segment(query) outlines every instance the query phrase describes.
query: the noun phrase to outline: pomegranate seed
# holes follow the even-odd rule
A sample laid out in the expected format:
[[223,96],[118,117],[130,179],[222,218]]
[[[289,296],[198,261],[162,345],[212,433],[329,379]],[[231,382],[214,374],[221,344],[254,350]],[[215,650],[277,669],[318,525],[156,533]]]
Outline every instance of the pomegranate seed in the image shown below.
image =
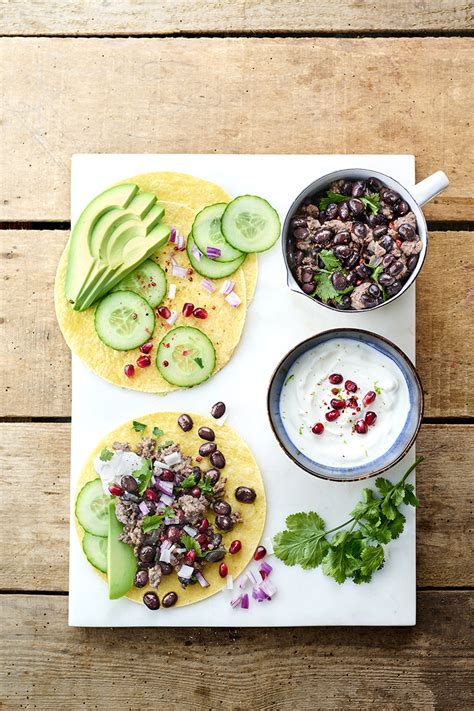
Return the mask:
[[346,407],[354,409],[358,408],[358,402],[356,397],[352,397],[346,400]]
[[167,533],[167,539],[173,542],[177,542],[180,539],[182,532],[180,529],[175,526],[169,526]]
[[358,387],[356,383],[350,380],[346,380],[345,385],[346,390],[350,392],[354,393],[357,391]]
[[188,550],[185,556],[186,563],[190,564],[194,563],[194,562],[196,558],[196,551],[193,549],[189,550]]
[[367,425],[364,419],[360,419],[355,422],[355,431],[360,434],[365,434],[367,431]]
[[191,303],[186,303],[183,305],[182,312],[183,316],[187,317],[191,316],[194,310],[194,305]]
[[338,384],[342,383],[343,379],[342,375],[337,373],[333,373],[328,378],[330,383],[335,385]]
[[345,408],[346,404],[345,400],[341,400],[336,398],[332,398],[330,402],[331,407],[338,410]]
[[323,433],[324,429],[324,427],[323,423],[319,422],[312,427],[312,431],[315,435],[319,435]]
[[167,469],[166,469],[161,472],[160,477],[163,481],[171,482],[174,481],[174,475],[172,471]]
[[227,577],[228,573],[228,568],[227,564],[223,562],[223,563],[220,564],[219,569],[219,573],[220,577],[224,578]]
[[111,484],[108,488],[112,496],[122,496],[124,492],[122,488],[119,485],[115,484]]
[[134,376],[135,372],[135,369],[133,364],[126,364],[124,367],[124,372],[126,376],[130,378]]
[[191,491],[191,495],[195,498],[199,498],[201,494],[199,487],[193,487]]
[[188,276],[190,276],[194,273],[192,268],[188,268],[187,271]]
[[157,308],[157,315],[161,316],[163,319],[167,319],[171,317],[171,312],[169,308],[165,306],[164,306]]
[[365,415],[365,421],[368,426],[372,426],[375,422],[377,417],[376,413],[372,411],[367,411]]
[[141,355],[143,356],[139,356],[136,362],[139,367],[141,368],[145,368],[151,365],[151,360],[149,356],[147,355]]
[[340,417],[340,412],[337,410],[331,410],[325,414],[325,417],[327,421],[331,422],[335,420]]
[[208,519],[204,518],[205,519],[202,519],[199,525],[198,529],[200,533],[204,533],[209,527],[209,523]]
[[366,406],[370,405],[376,398],[376,393],[373,391],[368,391],[364,397],[363,400],[363,405]]
[[140,346],[139,350],[143,353],[145,354],[149,354],[153,348],[153,344],[152,342],[148,342]]
[[208,536],[202,533],[199,533],[195,538],[195,539],[199,544],[202,549],[207,548],[208,543],[209,541]]
[[148,500],[154,501],[158,500],[159,497],[157,493],[153,489],[149,488],[145,490],[144,495]]
[[242,544],[240,540],[236,539],[237,540],[232,541],[229,547],[229,553],[233,555],[234,554],[238,553],[241,549],[242,548]]
[[258,546],[255,551],[254,556],[254,560],[258,561],[264,558],[267,552],[265,547],[263,546]]
[[199,307],[195,309],[194,308],[193,314],[195,318],[201,319],[205,319],[208,317],[208,313],[205,308]]
[[261,570],[259,571],[263,581],[264,580],[265,580],[267,576],[267,572],[266,574],[265,570]]

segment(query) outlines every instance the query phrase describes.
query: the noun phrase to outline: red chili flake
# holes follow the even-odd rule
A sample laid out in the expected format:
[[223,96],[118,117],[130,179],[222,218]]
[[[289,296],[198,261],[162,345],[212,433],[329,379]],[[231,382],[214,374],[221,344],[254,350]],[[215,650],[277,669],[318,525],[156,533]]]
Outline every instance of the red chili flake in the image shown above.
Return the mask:
[[453,369],[454,369],[458,366],[457,365],[454,361],[452,363],[451,361],[451,366],[449,366]]
[[164,347],[168,348],[170,347],[170,343],[166,343],[165,342]]
[[195,459],[197,462],[201,462],[203,458],[199,455],[195,457]]
[[340,390],[341,389],[336,388],[332,388],[331,391],[331,393],[335,395],[339,394]]
[[151,282],[151,286],[155,287],[156,285],[156,283],[155,282]]
[[213,309],[211,310],[215,310],[216,308],[216,307],[214,304],[211,308]]
[[192,268],[188,268],[187,270],[187,274],[190,276],[194,273]]

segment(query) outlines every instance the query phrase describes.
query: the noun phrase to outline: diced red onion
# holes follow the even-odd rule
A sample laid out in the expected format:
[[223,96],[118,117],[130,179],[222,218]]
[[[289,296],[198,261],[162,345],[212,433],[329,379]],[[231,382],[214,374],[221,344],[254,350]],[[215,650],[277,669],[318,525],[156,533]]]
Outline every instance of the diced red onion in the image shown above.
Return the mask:
[[170,316],[166,321],[169,325],[173,325],[176,321],[178,316],[178,314],[176,310],[171,310],[171,312]]
[[160,562],[169,563],[170,563],[171,557],[171,552],[170,548],[164,548],[162,544],[159,560]]
[[246,588],[249,582],[249,579],[246,573],[244,573],[241,577],[239,581],[239,588],[243,590],[244,589]]
[[160,478],[156,483],[156,488],[160,490],[162,493],[167,494],[171,496],[173,494],[173,490],[174,486],[173,482],[162,481]]
[[194,567],[183,564],[179,570],[178,572],[178,576],[184,579],[189,579],[194,573]]
[[209,587],[210,584],[209,583],[199,571],[196,571],[196,577],[200,585],[204,588]]
[[235,281],[231,280],[225,280],[221,287],[220,292],[221,294],[226,295],[230,294],[233,290],[235,286]]
[[273,569],[271,565],[268,562],[264,561],[263,561],[260,567],[260,572],[264,571],[263,572],[268,576],[271,573]]
[[267,552],[267,555],[271,555],[274,553],[273,542],[271,537],[264,538],[262,543],[265,548]]
[[213,282],[208,279],[205,279],[201,281],[201,286],[205,289],[210,293],[213,293],[216,289],[216,288]]
[[163,457],[163,459],[165,463],[168,467],[178,464],[182,462],[182,456],[180,452],[179,451],[175,451],[168,454]]
[[155,461],[154,464],[154,471],[157,475],[158,474],[165,469],[165,468],[164,464],[157,461]]
[[160,501],[166,505],[171,506],[174,500],[174,498],[166,494],[162,494],[160,498]]
[[226,578],[226,584],[227,590],[231,590],[235,587],[234,586],[233,576],[229,574]]
[[177,289],[176,284],[170,283],[168,287],[168,298],[172,300],[173,299],[175,298]]
[[177,277],[182,278],[186,277],[187,272],[186,268],[182,267],[177,264],[173,264],[172,267],[172,274]]
[[213,247],[207,247],[206,250],[206,256],[211,259],[215,259],[221,256],[221,251],[219,248]]
[[240,298],[236,293],[232,291],[232,292],[228,294],[225,298],[225,301],[230,304],[233,308],[236,308],[242,303]]
[[277,590],[276,586],[267,578],[261,583],[260,584],[260,589],[270,598],[271,598],[276,594]]
[[268,595],[263,591],[261,590],[260,586],[255,586],[252,591],[252,598],[260,602],[264,600],[270,599]]
[[149,513],[149,509],[147,503],[144,501],[143,501],[139,504],[139,508],[142,514],[144,515],[148,515]]
[[177,247],[179,251],[180,251],[184,250],[185,246],[185,239],[183,235],[179,234],[178,234],[176,242]]
[[257,576],[255,572],[255,571],[250,568],[249,569],[246,573],[247,576],[251,583],[255,585],[259,584],[260,580]]
[[171,548],[172,543],[171,542],[169,539],[165,539],[161,544],[161,550]]
[[247,593],[246,593],[242,595],[241,606],[242,609],[248,609],[249,607],[249,597]]
[[170,235],[169,242],[174,243],[175,243],[177,233],[175,227],[171,227],[170,231]]
[[200,261],[202,256],[203,256],[201,251],[200,251],[196,245],[193,245],[192,249],[191,247],[191,252],[193,255],[197,260],[198,261]]
[[232,608],[236,608],[240,606],[241,604],[242,599],[242,595],[237,596],[237,597],[230,601],[230,604]]
[[167,525],[174,525],[179,523],[179,519],[170,517],[165,517],[164,520],[164,524]]
[[188,525],[184,525],[183,528],[183,529],[186,533],[192,537],[195,537],[197,534],[197,530]]
[[172,251],[169,255],[172,265],[176,265],[177,263],[173,252]]

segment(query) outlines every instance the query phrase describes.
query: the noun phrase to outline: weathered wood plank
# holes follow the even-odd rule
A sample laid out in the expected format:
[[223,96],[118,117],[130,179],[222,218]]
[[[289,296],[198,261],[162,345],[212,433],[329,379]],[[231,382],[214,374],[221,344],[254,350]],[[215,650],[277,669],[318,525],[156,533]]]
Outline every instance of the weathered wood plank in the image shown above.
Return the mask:
[[296,4],[287,0],[239,0],[231,2],[216,0],[177,0],[173,2],[158,3],[150,2],[137,4],[131,0],[116,0],[112,3],[91,3],[79,3],[39,0],[32,3],[25,0],[10,0],[5,6],[0,31],[4,35],[52,35],[56,34],[89,35],[160,35],[172,33],[208,33],[287,32],[311,32],[418,31],[462,31],[472,27],[472,6],[462,0],[438,0],[428,3],[413,3],[408,1],[384,0],[378,3],[376,12],[371,5],[355,1],[322,0],[316,4],[310,0],[301,0]]
[[[55,320],[52,293],[55,269],[69,233],[58,231],[0,231],[1,251],[4,277],[0,282],[0,335],[5,346],[0,353],[0,367],[2,374],[2,386],[0,394],[0,416],[35,417],[70,416],[70,356]],[[417,360],[426,395],[425,416],[462,417],[473,413],[467,399],[474,376],[474,324],[470,314],[472,307],[472,271],[474,263],[474,234],[462,232],[440,232],[431,234],[429,254],[418,285]],[[446,259],[447,245],[450,258]]]
[[0,649],[4,707],[12,711],[22,708],[53,709],[105,708],[118,710],[167,708],[171,710],[246,709],[261,711],[271,709],[383,709],[393,711],[404,708],[423,710],[472,708],[472,664],[468,622],[473,596],[468,592],[425,591],[418,594],[418,625],[410,628],[347,628],[219,629],[167,629],[164,636],[157,629],[80,629],[67,627],[67,598],[54,596],[3,596],[3,643]]
[[[0,552],[0,568],[3,572],[2,588],[10,590],[67,590],[69,458],[70,428],[69,424],[3,423],[0,427],[0,470],[3,474],[3,495],[0,502],[0,518],[2,525]],[[417,492],[421,502],[417,524],[418,552],[418,585],[423,586],[449,586],[471,584],[473,577],[473,564],[468,541],[470,513],[470,498],[473,484],[474,452],[472,445],[474,426],[441,426],[427,425],[422,428],[417,450],[427,461],[419,467]],[[35,515],[24,503],[24,483],[27,479],[30,498],[35,502]],[[11,555],[11,530],[15,531],[15,556]]]
[[[0,135],[3,149],[0,160],[1,220],[61,220],[69,218],[69,159],[74,152],[95,152],[378,153],[415,153],[419,178],[441,167],[453,181],[447,192],[426,207],[427,217],[433,220],[466,220],[474,218],[474,191],[469,117],[474,114],[474,98],[471,87],[474,59],[472,38],[375,39],[63,39],[3,38],[0,42],[0,63],[4,67],[1,100],[4,116]],[[384,14],[363,3],[356,4],[374,15]],[[405,15],[397,5],[396,21]],[[319,4],[313,5],[318,16],[323,16]]]

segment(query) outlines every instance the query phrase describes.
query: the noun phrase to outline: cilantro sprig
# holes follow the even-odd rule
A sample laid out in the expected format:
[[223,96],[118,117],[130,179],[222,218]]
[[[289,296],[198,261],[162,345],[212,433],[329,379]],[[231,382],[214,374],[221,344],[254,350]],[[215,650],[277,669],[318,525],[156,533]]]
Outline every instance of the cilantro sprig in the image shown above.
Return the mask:
[[137,479],[138,483],[138,492],[141,496],[148,487],[152,477],[153,471],[151,461],[150,459],[143,458],[141,465],[139,469],[132,472],[132,475]]
[[347,196],[331,191],[326,191],[326,197],[321,198],[319,205],[319,210],[326,210],[328,206],[332,203],[341,203],[349,200],[349,196]]
[[336,290],[332,284],[331,275],[336,271],[346,272],[342,264],[332,251],[324,249],[318,254],[326,268],[319,270],[315,277],[315,290],[313,294],[319,297],[322,301],[326,302],[330,300],[334,300],[340,304],[344,295],[349,293],[355,288],[351,285],[342,291]]
[[183,534],[180,539],[180,543],[185,547],[187,551],[191,550],[195,550],[198,557],[202,557],[203,553],[201,548],[198,542],[191,536],[187,534]]
[[173,508],[166,506],[159,514],[149,515],[145,515],[142,520],[142,528],[144,533],[147,533],[161,526],[165,518],[172,518],[175,516],[175,512]]
[[365,206],[371,210],[372,215],[376,215],[380,209],[380,195],[377,193],[372,193],[368,196],[362,197],[360,199]]
[[324,520],[315,512],[291,514],[286,520],[287,529],[274,536],[274,554],[289,566],[299,564],[304,570],[321,566],[324,574],[333,578],[340,584],[350,578],[357,584],[370,582],[373,573],[382,568],[385,560],[384,545],[397,538],[404,531],[405,517],[399,510],[400,505],[404,504],[416,507],[419,503],[412,484],[407,484],[406,479],[424,458],[419,457],[398,483],[394,484],[385,478],[379,477],[374,483],[379,493],[367,488],[363,490],[362,498],[351,513],[351,519],[332,529],[326,530]]
[[108,450],[107,448],[103,448],[101,452],[99,457],[101,461],[110,461],[114,455],[112,451]]
[[[326,196],[321,198],[319,204],[319,210],[326,210],[329,205],[333,203],[342,203],[349,200],[350,196],[343,195],[332,191],[327,191]],[[373,215],[376,215],[380,209],[380,195],[377,193],[372,193],[368,196],[364,196],[360,198],[361,202],[370,210]]]

